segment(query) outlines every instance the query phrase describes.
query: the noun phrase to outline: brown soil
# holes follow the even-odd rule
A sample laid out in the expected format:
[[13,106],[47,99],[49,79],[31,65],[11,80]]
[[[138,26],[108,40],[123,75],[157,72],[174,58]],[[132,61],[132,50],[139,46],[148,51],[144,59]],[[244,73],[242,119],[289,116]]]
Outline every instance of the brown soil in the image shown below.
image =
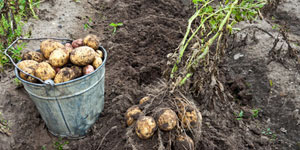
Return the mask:
[[[96,123],[92,127],[86,138],[77,140],[60,139],[50,134],[33,103],[23,88],[17,88],[13,81],[14,73],[8,68],[5,73],[0,75],[0,110],[2,117],[9,121],[11,132],[10,136],[0,133],[0,149],[29,149],[55,149],[55,142],[70,141],[62,148],[67,149],[107,150],[132,149],[126,133],[131,129],[126,127],[124,116],[125,111],[131,106],[138,103],[139,99],[149,94],[149,88],[155,86],[158,79],[163,79],[162,74],[166,67],[167,60],[166,55],[176,49],[183,36],[188,18],[191,14],[185,2],[176,0],[165,1],[161,0],[125,0],[83,1],[77,2],[60,0],[54,1],[50,0],[42,3],[39,13],[40,20],[32,20],[25,26],[28,31],[32,29],[32,37],[66,37],[76,39],[90,33],[96,34],[101,38],[101,42],[108,52],[108,61],[106,65],[105,105],[104,110]],[[299,128],[300,122],[300,89],[300,76],[293,59],[286,58],[286,69],[279,61],[274,61],[268,64],[269,59],[268,54],[272,48],[274,39],[262,32],[256,31],[256,38],[251,38],[254,28],[238,34],[228,51],[225,61],[220,67],[224,75],[224,82],[225,88],[233,97],[231,101],[217,102],[221,109],[215,110],[210,110],[203,107],[200,99],[194,99],[203,115],[202,135],[200,142],[196,145],[197,149],[296,149],[300,149],[300,132]],[[297,13],[288,11],[300,2],[289,1],[280,5],[274,12],[275,17],[289,16],[294,19],[290,25],[293,31],[300,31],[299,26],[295,25]],[[139,149],[157,149],[157,143],[158,133],[152,139],[141,141]],[[277,36],[278,32],[267,23],[263,21],[254,24]],[[121,22],[125,25],[118,28],[116,33],[112,35],[112,28],[108,26],[111,22]],[[37,49],[37,42],[30,42],[27,49]],[[257,119],[252,116],[252,109],[260,109]],[[238,121],[236,116],[242,109],[245,115]],[[237,60],[232,58],[238,53],[244,55]],[[90,24],[91,28],[84,30],[84,23]],[[299,38],[299,33],[295,32],[289,36]],[[284,51],[288,47],[282,42]],[[239,26],[243,27],[250,24],[244,23]],[[169,133],[161,133],[164,138]],[[248,32],[250,38],[244,38]],[[270,80],[274,83],[270,87]],[[267,132],[268,127],[272,133]],[[88,22],[90,17],[93,22]]]

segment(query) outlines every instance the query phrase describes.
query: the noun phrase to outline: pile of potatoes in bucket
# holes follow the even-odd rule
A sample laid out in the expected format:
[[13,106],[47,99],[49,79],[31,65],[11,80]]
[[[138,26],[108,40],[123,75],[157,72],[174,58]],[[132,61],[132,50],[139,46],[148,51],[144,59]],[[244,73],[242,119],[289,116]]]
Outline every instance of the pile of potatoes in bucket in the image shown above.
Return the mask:
[[[186,129],[190,129],[196,126],[200,120],[202,123],[202,115],[194,108],[185,103],[177,103],[178,108],[177,113],[170,108],[166,107],[160,108],[155,110],[154,116],[146,116],[140,108],[140,106],[149,101],[150,97],[146,96],[139,101],[139,105],[133,105],[126,111],[125,116],[125,120],[128,126],[135,125],[134,129],[137,136],[141,139],[148,139],[153,136],[158,128],[163,131],[169,132],[175,129],[181,124],[180,128],[181,127]],[[185,134],[179,134],[176,138],[175,146],[179,149],[185,149],[194,150],[194,142],[191,137]]]
[[[83,39],[79,39],[75,40],[71,43],[67,43],[64,45],[57,41],[50,39],[45,40],[40,43],[40,52],[36,51],[28,51],[22,55],[22,62],[18,63],[18,67],[24,71],[45,81],[48,80],[54,80],[54,83],[62,83],[88,74],[92,72],[102,64],[103,54],[101,50],[98,50],[99,46],[99,41],[97,36],[90,34]],[[38,82],[36,79],[21,72],[20,73],[20,77],[25,80],[34,83]]]

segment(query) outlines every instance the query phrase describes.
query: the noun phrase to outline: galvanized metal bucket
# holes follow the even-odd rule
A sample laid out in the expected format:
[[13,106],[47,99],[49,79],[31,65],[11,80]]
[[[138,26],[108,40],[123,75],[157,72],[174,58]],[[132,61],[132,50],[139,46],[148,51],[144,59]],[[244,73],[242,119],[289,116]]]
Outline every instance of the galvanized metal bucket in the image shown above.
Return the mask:
[[[30,97],[33,101],[46,124],[48,128],[49,132],[56,136],[72,138],[73,139],[81,138],[85,136],[89,129],[95,122],[98,118],[104,107],[104,95],[105,69],[105,65],[107,57],[107,53],[105,49],[100,46],[99,49],[104,53],[102,65],[93,72],[89,74],[72,80],[67,82],[57,84],[53,84],[53,82],[42,82],[42,84],[33,83],[23,80],[19,75],[18,67],[16,65],[15,72],[16,76],[23,84],[25,89],[28,93]],[[9,49],[11,47],[8,47],[5,52]]]

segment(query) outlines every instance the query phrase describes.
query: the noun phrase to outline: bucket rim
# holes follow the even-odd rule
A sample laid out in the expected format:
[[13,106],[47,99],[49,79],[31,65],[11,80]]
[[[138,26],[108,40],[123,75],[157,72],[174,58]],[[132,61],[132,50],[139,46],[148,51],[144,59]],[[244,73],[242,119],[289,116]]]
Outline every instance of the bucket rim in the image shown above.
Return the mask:
[[[93,72],[86,75],[84,75],[78,78],[76,78],[66,82],[55,84],[53,85],[55,86],[59,86],[64,85],[75,82],[82,79],[86,78],[93,75],[94,74],[98,71],[102,69],[105,64],[107,60],[107,53],[106,49],[102,46],[100,44],[99,48],[104,52],[104,58],[102,63],[101,66],[100,66],[94,71]],[[15,68],[15,73],[17,78],[23,83],[29,84],[31,85],[43,87],[48,85],[47,84],[35,83],[29,82],[23,79],[19,76],[18,70],[19,69]],[[36,50],[37,51],[40,49]]]

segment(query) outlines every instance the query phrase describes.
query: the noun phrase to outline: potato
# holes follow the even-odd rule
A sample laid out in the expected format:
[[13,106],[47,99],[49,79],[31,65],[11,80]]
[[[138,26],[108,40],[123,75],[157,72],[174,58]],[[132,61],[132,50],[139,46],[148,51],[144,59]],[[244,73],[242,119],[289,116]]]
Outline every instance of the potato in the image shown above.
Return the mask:
[[63,50],[65,49],[57,48],[59,49],[54,50],[51,54],[49,58],[49,60],[50,64],[54,67],[61,67],[65,65],[65,63],[66,65],[69,59],[69,55]]
[[[33,83],[37,82],[37,79],[34,78],[21,72],[20,73],[20,77],[25,80]],[[35,69],[30,67],[29,67],[22,69],[22,70],[29,74],[33,75],[34,76]]]
[[24,70],[26,68],[34,68],[35,69],[39,63],[37,61],[31,60],[24,60],[20,62],[20,64],[19,62],[17,66],[22,70]]
[[126,122],[128,126],[132,125],[135,121],[136,120],[140,117],[139,116],[143,115],[143,113],[137,105],[134,105],[128,109],[125,114],[125,116]]
[[33,60],[39,62],[41,62],[45,60],[45,59],[42,53],[35,51],[27,51],[29,52],[25,52],[22,56],[22,59],[25,60]]
[[74,73],[73,69],[66,67],[61,69],[60,70],[56,75],[54,79],[54,82],[57,83],[62,83],[68,81],[69,81],[75,78],[75,71]]
[[140,117],[139,117],[136,123],[135,131],[139,138],[144,139],[149,139],[155,132],[157,128],[156,122],[155,121],[153,117],[149,116],[142,116]]
[[145,98],[144,96],[141,100],[140,98],[139,104],[141,105],[151,99],[149,98],[151,97],[147,96]]
[[58,42],[51,39],[47,39],[49,40],[46,40],[42,42],[41,41],[40,48],[40,49],[46,59],[49,59],[51,53],[58,48],[64,48],[64,45]]
[[94,49],[95,50],[97,50],[99,47],[100,42],[99,41],[98,37],[95,35],[89,34],[91,35],[87,35],[83,40],[84,45],[88,46]]
[[184,134],[180,135],[179,135],[176,137],[175,146],[177,150],[193,150],[195,149],[194,142],[188,135]]
[[95,51],[91,48],[86,46],[82,46],[82,47],[75,48],[71,53],[70,55],[70,59],[73,64],[80,66],[85,66],[92,63],[94,61],[95,57]]
[[52,79],[54,78],[56,74],[54,69],[51,66],[51,65],[45,62],[42,62],[38,64],[36,69],[35,70],[35,76],[45,81],[45,80]]
[[71,44],[70,43],[66,43],[64,49],[64,50],[68,56],[71,52],[72,52],[73,48]]
[[[199,118],[198,117],[197,112],[192,106],[185,104],[181,105],[179,105],[180,112],[179,110],[178,116],[181,121],[182,124],[184,128],[189,128],[195,126],[197,123]],[[200,115],[199,117],[201,117]]]
[[96,55],[97,55],[101,58],[103,58],[103,52],[100,50],[96,50]]
[[96,69],[100,66],[102,65],[102,61],[101,57],[96,56],[94,61],[93,62],[93,67]]
[[158,113],[157,122],[158,126],[161,130],[168,131],[172,130],[177,124],[177,116],[175,112],[169,108],[163,108],[165,109],[161,109]]
[[84,45],[83,40],[84,39],[76,39],[78,40],[74,40],[72,43],[72,47],[75,48],[79,47]]
[[92,73],[94,70],[93,66],[89,65],[88,65],[84,67],[83,70],[83,74],[86,75]]
[[72,66],[71,69],[73,70],[75,74],[75,78],[82,76],[83,72],[81,67],[77,66]]

